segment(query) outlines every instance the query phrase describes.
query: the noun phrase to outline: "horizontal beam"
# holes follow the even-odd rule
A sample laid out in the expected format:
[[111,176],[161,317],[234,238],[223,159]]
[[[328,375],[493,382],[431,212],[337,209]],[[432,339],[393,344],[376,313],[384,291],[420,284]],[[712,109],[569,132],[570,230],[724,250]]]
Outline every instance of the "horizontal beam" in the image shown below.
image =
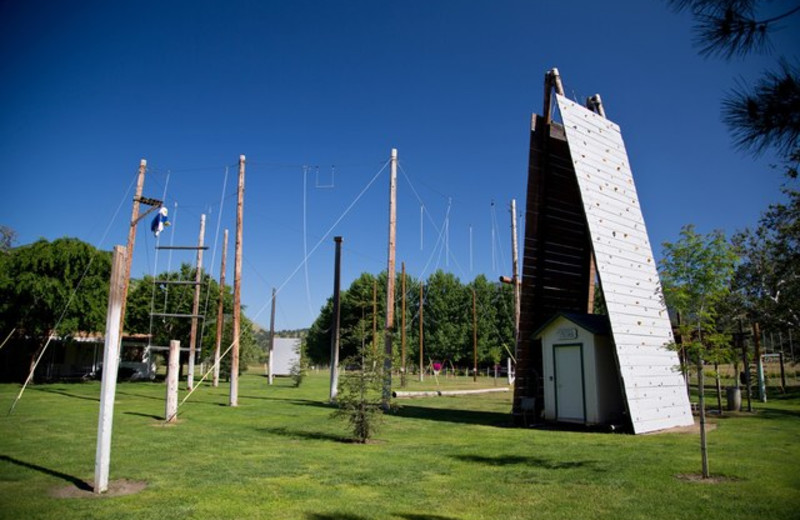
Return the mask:
[[166,285],[203,285],[206,283],[201,281],[179,280],[155,280],[155,283]]

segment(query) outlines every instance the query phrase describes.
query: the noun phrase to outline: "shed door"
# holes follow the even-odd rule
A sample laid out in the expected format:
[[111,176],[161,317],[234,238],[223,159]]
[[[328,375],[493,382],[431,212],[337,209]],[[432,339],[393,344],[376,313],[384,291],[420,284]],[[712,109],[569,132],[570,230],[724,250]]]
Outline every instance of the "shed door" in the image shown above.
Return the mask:
[[554,345],[556,416],[557,420],[585,422],[585,417],[582,345]]

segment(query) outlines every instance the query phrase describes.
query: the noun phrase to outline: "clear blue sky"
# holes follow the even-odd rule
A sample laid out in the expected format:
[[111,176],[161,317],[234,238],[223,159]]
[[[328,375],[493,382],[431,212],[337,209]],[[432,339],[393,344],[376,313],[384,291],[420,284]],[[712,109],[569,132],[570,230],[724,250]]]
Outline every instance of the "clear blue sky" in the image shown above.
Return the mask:
[[[781,172],[770,168],[773,157],[755,158],[735,150],[720,117],[720,100],[739,80],[750,84],[775,56],[726,61],[700,58],[693,47],[690,16],[673,14],[661,1],[592,2],[588,1],[276,1],[62,2],[33,0],[0,2],[0,161],[3,167],[1,223],[18,231],[18,244],[72,235],[107,250],[126,241],[132,183],[141,157],[149,162],[144,195],[160,198],[167,182],[166,205],[178,204],[175,226],[162,235],[162,243],[193,244],[197,239],[200,213],[208,213],[206,243],[214,246],[219,214],[231,233],[228,280],[232,279],[236,165],[240,153],[247,156],[244,238],[243,302],[259,324],[268,325],[270,288],[279,286],[277,328],[308,327],[332,290],[334,235],[343,235],[343,287],[362,272],[386,269],[389,170],[385,170],[327,237],[323,237],[398,148],[402,171],[398,183],[398,266],[405,260],[409,274],[426,277],[437,268],[449,270],[467,282],[482,272],[492,279],[511,271],[508,203],[513,197],[524,211],[530,113],[542,111],[544,72],[555,66],[561,71],[567,95],[578,100],[600,92],[609,118],[621,125],[656,256],[663,241],[676,239],[681,226],[692,222],[703,232],[719,228],[729,233],[755,223],[761,211],[780,198]],[[133,274],[138,277],[155,269],[155,241],[145,225],[139,228]],[[800,45],[789,28],[778,35],[776,53],[796,58]],[[443,227],[449,204],[449,259],[436,248],[438,227]],[[203,263],[218,277],[222,231],[217,250],[208,250]],[[305,235],[308,251],[323,240],[308,262],[308,284],[302,266]],[[194,261],[192,253],[173,254],[172,265]],[[426,209],[420,249],[420,198]],[[159,254],[157,271],[168,268],[167,254]],[[307,169],[304,236],[304,165]],[[225,167],[231,170],[223,194]]]

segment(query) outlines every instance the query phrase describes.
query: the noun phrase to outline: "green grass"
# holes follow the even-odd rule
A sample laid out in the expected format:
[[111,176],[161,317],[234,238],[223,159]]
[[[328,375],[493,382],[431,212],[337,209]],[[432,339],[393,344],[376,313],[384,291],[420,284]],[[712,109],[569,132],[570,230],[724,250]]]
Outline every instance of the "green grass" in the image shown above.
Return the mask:
[[[164,385],[149,383],[119,383],[112,446],[111,479],[146,480],[147,488],[136,495],[93,498],[52,498],[51,491],[93,480],[99,389],[98,383],[37,385],[28,389],[13,415],[0,417],[0,519],[147,518],[166,519],[251,518],[323,520],[385,518],[414,520],[477,519],[667,519],[698,518],[709,519],[798,518],[800,500],[800,391],[757,406],[757,413],[710,419],[718,426],[709,436],[711,474],[728,478],[715,484],[682,481],[675,476],[700,472],[699,440],[697,434],[620,435],[509,428],[511,393],[401,400],[399,412],[386,418],[373,444],[349,444],[343,421],[330,420],[331,408],[327,405],[328,379],[324,373],[310,376],[298,390],[286,379],[278,379],[272,388],[256,373],[241,378],[239,408],[226,407],[228,387],[201,387],[180,410],[177,426],[162,425]],[[20,387],[0,384],[0,405],[7,410]],[[464,377],[440,381],[443,387],[476,387]],[[421,384],[411,380],[409,390],[436,387],[433,380]],[[493,386],[493,380],[482,377],[477,386]]]

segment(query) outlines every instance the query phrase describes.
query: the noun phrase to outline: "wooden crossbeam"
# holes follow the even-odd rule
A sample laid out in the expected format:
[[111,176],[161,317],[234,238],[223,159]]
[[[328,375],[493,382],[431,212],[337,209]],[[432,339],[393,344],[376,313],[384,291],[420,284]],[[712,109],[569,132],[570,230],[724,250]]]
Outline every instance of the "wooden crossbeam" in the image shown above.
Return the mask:
[[154,282],[158,284],[169,285],[204,285],[205,282],[200,282],[185,280],[187,281],[169,280],[157,280]]

